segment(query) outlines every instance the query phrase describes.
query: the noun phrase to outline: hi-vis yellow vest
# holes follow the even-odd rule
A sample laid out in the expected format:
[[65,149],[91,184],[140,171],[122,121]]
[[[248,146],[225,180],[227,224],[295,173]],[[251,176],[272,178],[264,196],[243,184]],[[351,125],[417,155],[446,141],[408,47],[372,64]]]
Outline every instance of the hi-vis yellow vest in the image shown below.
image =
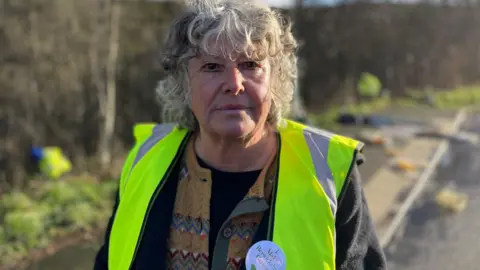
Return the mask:
[[[276,187],[272,200],[274,213],[267,239],[274,242],[283,249],[286,259],[287,270],[322,269],[335,270],[335,217],[337,206],[337,199],[352,166],[357,152],[363,147],[361,143],[352,139],[315,129],[287,120],[287,125],[279,130],[280,137],[279,166]],[[164,184],[174,164],[181,155],[188,137],[188,132],[171,124],[161,125],[139,125],[135,127],[136,145],[128,157],[123,170],[120,185],[120,201],[115,217],[109,240],[109,270],[126,270],[131,268],[143,231],[144,221],[149,213],[151,204]]]

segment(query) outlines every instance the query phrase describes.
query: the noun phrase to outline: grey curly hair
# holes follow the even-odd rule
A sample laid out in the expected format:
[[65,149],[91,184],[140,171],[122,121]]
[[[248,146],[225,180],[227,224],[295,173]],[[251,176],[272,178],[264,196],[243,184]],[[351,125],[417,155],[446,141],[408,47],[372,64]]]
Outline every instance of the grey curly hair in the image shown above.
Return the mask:
[[[272,105],[267,119],[267,123],[278,126],[281,122],[282,117],[289,113],[294,90],[294,83],[297,77],[297,59],[295,53],[298,44],[292,34],[290,21],[280,14],[267,6],[250,0],[233,0],[229,1],[207,0],[197,0],[188,2],[186,11],[172,24],[166,40],[162,63],[168,77],[159,83],[156,90],[158,99],[162,103],[164,120],[176,122],[182,128],[194,130],[199,126],[190,108],[191,98],[187,69],[188,60],[201,53],[232,58],[241,53],[259,60],[267,59],[270,63],[271,69],[270,93],[272,94]],[[210,45],[212,41],[216,41],[213,51]]]

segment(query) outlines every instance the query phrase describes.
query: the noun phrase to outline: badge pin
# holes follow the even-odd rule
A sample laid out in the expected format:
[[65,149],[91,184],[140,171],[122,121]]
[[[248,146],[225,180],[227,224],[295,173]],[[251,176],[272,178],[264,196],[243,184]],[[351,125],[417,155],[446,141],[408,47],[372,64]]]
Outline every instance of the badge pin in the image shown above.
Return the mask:
[[285,270],[286,264],[285,254],[280,247],[273,242],[269,241],[261,241],[256,243],[248,250],[245,261],[245,265],[247,270]]

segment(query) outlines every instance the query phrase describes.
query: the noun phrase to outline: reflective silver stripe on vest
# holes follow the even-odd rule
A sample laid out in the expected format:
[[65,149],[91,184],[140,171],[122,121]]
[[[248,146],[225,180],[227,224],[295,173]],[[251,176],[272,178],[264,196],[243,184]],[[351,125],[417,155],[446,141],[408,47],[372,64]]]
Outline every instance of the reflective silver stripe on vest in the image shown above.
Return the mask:
[[159,124],[161,125],[156,125],[153,129],[152,134],[142,145],[139,149],[130,170],[132,170],[137,163],[144,157],[147,152],[151,149],[161,140],[174,129],[175,125],[176,124]]
[[157,125],[153,128],[152,133],[149,137],[142,145],[139,149],[131,166],[129,172],[128,177],[124,180],[123,187],[125,188],[128,182],[129,177],[133,169],[136,165],[146,154],[149,151],[161,140],[174,129],[175,125],[176,124],[160,124],[158,125]]
[[327,161],[329,145],[332,134],[318,129],[310,128],[305,128],[304,132],[304,136],[309,149],[314,166],[317,178],[328,198],[332,213],[335,218],[336,215],[337,208],[336,187],[332,173],[328,165]]

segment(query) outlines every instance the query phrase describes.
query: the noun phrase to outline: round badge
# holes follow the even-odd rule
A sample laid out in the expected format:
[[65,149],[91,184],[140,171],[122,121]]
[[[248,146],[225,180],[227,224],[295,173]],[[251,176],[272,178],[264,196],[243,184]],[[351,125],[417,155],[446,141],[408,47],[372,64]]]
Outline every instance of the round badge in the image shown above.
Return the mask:
[[256,243],[248,250],[245,261],[246,269],[249,270],[284,270],[286,266],[285,254],[279,246],[274,243],[270,241],[261,241]]

